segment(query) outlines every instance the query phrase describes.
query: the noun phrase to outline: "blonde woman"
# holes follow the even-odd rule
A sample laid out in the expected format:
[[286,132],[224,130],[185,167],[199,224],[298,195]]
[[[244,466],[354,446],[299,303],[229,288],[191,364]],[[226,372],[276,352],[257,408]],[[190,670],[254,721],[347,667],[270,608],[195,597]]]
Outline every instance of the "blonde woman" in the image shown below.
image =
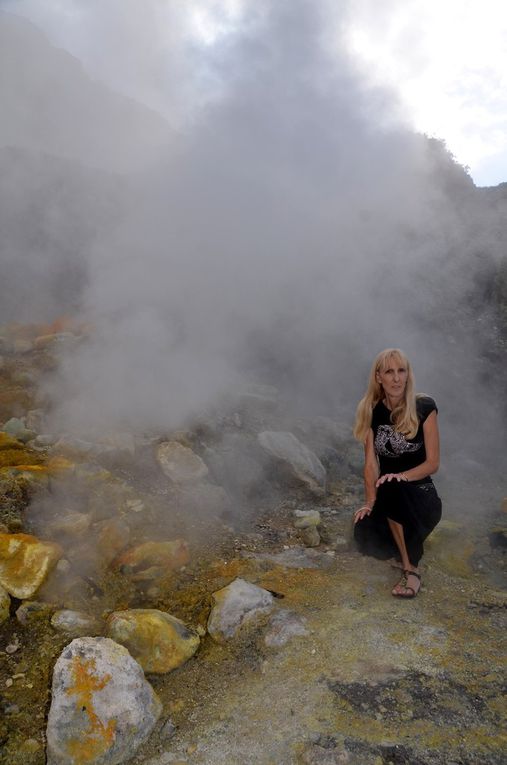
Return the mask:
[[430,476],[439,469],[439,439],[437,419],[437,406],[431,397],[415,393],[413,372],[406,356],[400,349],[386,349],[379,354],[373,364],[366,393],[358,405],[354,433],[355,437],[364,444],[365,454],[364,480],[365,488],[365,502],[354,514],[354,535],[360,551],[383,559],[396,555],[401,561],[403,576],[391,592],[395,597],[412,598],[419,592],[421,581],[418,565],[423,553],[423,542],[440,520],[442,505]]

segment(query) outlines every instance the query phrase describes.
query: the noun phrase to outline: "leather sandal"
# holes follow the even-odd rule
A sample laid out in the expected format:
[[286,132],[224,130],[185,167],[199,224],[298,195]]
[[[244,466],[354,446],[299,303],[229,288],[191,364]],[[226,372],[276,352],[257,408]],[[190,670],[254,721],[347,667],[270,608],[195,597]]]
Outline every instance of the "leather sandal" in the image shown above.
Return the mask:
[[[421,586],[421,575],[415,571],[405,570],[403,579],[395,587],[399,586],[401,585],[404,589],[404,591],[396,591],[393,588],[392,594],[393,596],[402,598],[411,599],[415,598],[420,590]],[[416,589],[408,584],[408,578],[411,576],[417,577],[415,578],[419,580],[419,585]],[[403,580],[407,583],[402,584]]]

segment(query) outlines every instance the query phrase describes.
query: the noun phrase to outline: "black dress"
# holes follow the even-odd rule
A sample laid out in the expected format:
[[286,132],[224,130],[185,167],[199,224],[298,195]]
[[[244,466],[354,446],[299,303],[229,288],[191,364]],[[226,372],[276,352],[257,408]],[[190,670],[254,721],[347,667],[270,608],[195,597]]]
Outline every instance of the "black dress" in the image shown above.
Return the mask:
[[[355,524],[354,536],[359,549],[362,553],[382,559],[400,555],[389,527],[387,518],[402,524],[408,555],[411,563],[416,566],[423,555],[423,542],[441,519],[442,504],[431,478],[428,476],[419,480],[406,482],[394,480],[384,483],[378,488],[376,498],[371,514]],[[411,440],[393,429],[390,418],[390,411],[381,401],[374,407],[372,418],[375,451],[380,465],[380,474],[405,472],[424,462],[426,457],[423,428],[423,423],[432,411],[439,411],[433,399],[426,396],[419,396],[416,400],[419,427],[415,437]]]

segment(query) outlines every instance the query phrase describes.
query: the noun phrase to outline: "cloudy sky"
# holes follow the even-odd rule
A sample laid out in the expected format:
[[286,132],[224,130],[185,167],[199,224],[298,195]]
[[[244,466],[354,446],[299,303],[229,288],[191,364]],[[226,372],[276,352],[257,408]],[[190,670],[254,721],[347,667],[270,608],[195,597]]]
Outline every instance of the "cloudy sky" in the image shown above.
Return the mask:
[[[345,31],[349,49],[358,67],[372,83],[392,88],[399,100],[399,113],[395,116],[420,131],[443,139],[458,161],[469,168],[476,185],[493,185],[507,180],[507,6],[503,0],[377,0],[351,0],[337,4],[329,1],[329,45]],[[0,8],[26,16],[43,28],[53,42],[81,58],[88,71],[122,91],[164,112],[175,124],[195,106],[195,62],[203,56],[191,56],[204,46],[215,56],[241,28],[249,0],[194,0],[180,3],[169,0],[151,0],[141,3],[133,0],[0,0]],[[200,68],[200,99],[213,92],[213,74]]]

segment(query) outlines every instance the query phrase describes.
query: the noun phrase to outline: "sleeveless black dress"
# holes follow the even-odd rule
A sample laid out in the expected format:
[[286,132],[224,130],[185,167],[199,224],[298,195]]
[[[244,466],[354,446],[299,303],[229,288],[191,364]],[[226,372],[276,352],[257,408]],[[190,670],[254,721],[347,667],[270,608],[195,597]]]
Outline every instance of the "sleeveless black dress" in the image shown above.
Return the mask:
[[[417,481],[399,482],[395,480],[383,483],[378,489],[376,499],[371,514],[355,524],[354,535],[358,548],[362,553],[382,559],[400,555],[389,527],[387,518],[402,524],[408,554],[411,563],[416,566],[423,555],[423,542],[439,522],[442,512],[442,504],[431,478],[428,476]],[[423,425],[430,413],[438,410],[434,400],[426,396],[419,396],[416,400],[419,428],[414,438],[409,439],[393,429],[390,418],[390,412],[381,401],[373,409],[372,424],[375,451],[379,462],[380,474],[405,472],[424,462],[426,458]]]

